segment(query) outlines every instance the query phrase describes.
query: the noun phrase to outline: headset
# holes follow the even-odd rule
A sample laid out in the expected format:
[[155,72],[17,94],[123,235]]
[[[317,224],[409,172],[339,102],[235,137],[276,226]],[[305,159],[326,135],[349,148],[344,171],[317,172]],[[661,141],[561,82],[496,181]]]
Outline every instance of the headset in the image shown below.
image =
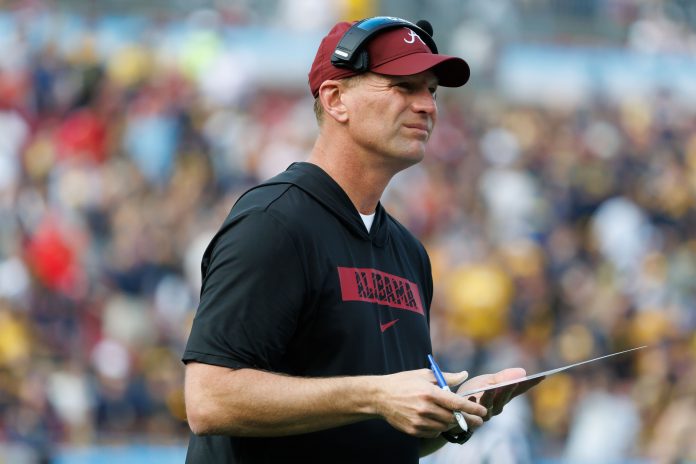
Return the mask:
[[385,16],[378,16],[361,20],[352,25],[350,29],[346,31],[339,41],[331,57],[331,63],[337,67],[350,69],[357,72],[366,72],[369,67],[369,57],[364,45],[375,35],[386,29],[405,27],[414,31],[430,49],[434,54],[438,53],[436,45],[432,37],[433,29],[429,22],[425,20],[420,20],[415,24],[400,18]]

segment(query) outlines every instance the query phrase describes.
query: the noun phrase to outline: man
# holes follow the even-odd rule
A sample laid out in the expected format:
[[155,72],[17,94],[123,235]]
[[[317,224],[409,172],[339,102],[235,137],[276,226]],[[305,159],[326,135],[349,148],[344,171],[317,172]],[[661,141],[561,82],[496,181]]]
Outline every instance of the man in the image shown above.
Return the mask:
[[[242,195],[204,255],[201,300],[183,360],[186,364],[185,396],[189,425],[193,429],[186,462],[274,463],[283,462],[323,463],[384,462],[412,463],[449,441],[463,442],[469,436],[456,425],[452,412],[462,411],[471,430],[501,410],[510,397],[522,391],[511,386],[494,397],[479,396],[473,401],[439,388],[426,362],[431,349],[428,318],[433,289],[430,266],[424,247],[381,207],[379,199],[393,175],[421,160],[438,114],[434,94],[438,85],[461,86],[468,80],[469,70],[463,59],[436,54],[428,34],[397,18],[378,18],[370,24],[389,27],[357,30],[348,23],[338,23],[322,41],[308,77],[321,130],[307,162],[293,164],[287,171]],[[348,31],[367,35],[362,71],[353,63],[331,63],[332,56]],[[524,376],[523,369],[511,369],[469,380],[461,388],[470,389]],[[451,386],[464,382],[467,373],[444,374]],[[350,56],[353,49],[338,55]]]

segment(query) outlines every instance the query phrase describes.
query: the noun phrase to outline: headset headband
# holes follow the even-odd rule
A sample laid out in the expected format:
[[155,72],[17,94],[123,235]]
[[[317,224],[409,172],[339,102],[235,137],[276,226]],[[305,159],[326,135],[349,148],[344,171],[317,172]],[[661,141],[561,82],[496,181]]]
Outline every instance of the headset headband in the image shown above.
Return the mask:
[[361,20],[357,22],[342,36],[331,57],[331,62],[335,67],[346,68],[359,72],[367,71],[369,67],[369,58],[364,46],[373,36],[386,29],[405,27],[414,31],[430,49],[434,55],[438,53],[436,45],[431,35],[417,25],[400,18],[385,16],[379,16]]

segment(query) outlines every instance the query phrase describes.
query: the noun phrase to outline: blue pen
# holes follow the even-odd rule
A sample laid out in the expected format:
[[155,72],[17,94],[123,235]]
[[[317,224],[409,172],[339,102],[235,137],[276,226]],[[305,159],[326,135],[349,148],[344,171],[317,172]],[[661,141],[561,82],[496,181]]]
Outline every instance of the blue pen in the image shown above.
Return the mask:
[[[427,355],[430,366],[435,376],[438,385],[442,390],[451,391],[443,376],[442,372],[431,354]],[[464,418],[463,414],[459,411],[454,411],[454,415],[457,422],[464,432],[468,431],[468,426]]]

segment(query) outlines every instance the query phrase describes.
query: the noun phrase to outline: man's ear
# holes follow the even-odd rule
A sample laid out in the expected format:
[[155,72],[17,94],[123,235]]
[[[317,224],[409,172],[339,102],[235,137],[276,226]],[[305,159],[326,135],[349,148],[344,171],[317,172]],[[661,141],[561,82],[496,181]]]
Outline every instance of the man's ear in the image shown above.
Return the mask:
[[343,102],[341,97],[345,87],[338,80],[327,80],[322,83],[319,89],[319,97],[322,105],[323,105],[325,114],[337,121],[342,123],[348,121],[348,113],[347,108]]

